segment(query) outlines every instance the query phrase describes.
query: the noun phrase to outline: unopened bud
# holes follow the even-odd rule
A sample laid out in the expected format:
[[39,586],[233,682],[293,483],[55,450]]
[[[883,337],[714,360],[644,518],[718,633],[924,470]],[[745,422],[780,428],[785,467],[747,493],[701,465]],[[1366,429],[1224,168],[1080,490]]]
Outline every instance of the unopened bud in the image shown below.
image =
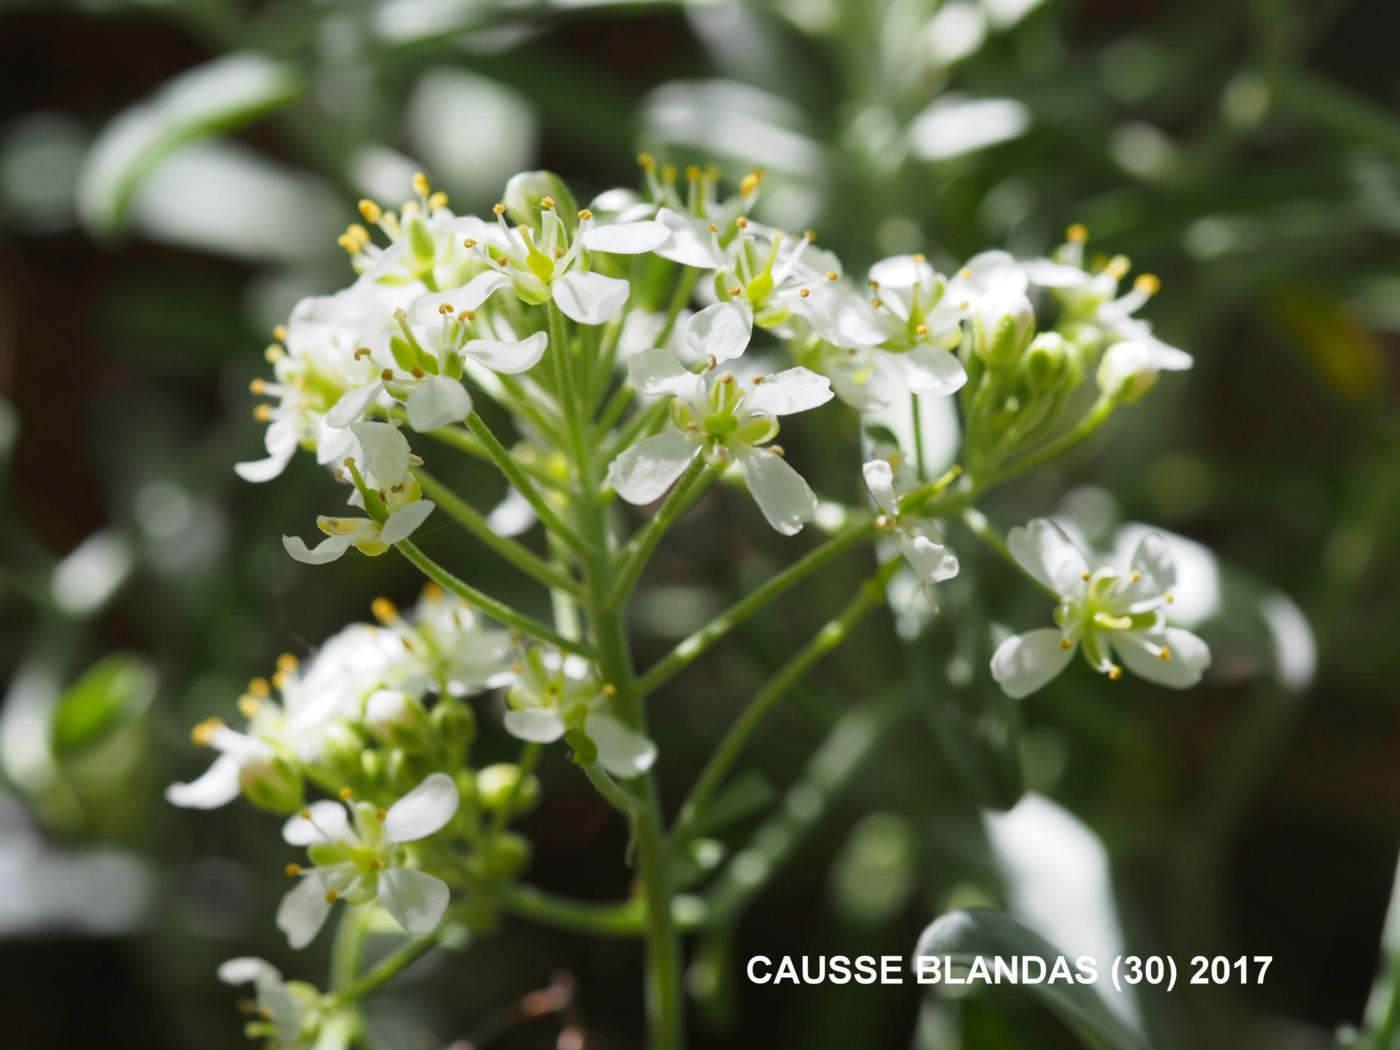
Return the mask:
[[509,803],[510,811],[507,816],[515,816],[527,811],[538,802],[541,789],[539,781],[533,774],[522,780],[520,767],[509,762],[486,767],[477,773],[477,788],[483,808],[495,812],[502,812]]
[[300,773],[281,757],[274,757],[270,759],[245,764],[240,768],[239,779],[240,788],[249,801],[260,808],[279,814],[287,814],[298,811],[303,803],[303,782]]
[[365,727],[384,745],[416,750],[426,742],[428,724],[426,711],[417,699],[399,690],[379,689],[365,701]]
[[990,367],[1001,367],[1015,363],[1029,343],[1035,331],[1035,319],[1033,307],[1025,294],[991,294],[981,299],[973,310],[972,323],[975,352]]
[[1133,403],[1147,393],[1156,383],[1159,371],[1149,348],[1140,343],[1132,342],[1121,342],[1109,347],[1102,360],[1097,373],[1097,382],[1102,394],[1123,404]]

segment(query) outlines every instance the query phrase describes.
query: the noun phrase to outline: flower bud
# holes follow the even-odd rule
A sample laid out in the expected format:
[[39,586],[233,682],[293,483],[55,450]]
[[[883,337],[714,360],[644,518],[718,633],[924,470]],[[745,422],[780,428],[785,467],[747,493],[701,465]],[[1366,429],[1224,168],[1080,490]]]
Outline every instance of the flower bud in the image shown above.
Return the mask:
[[1033,390],[1042,391],[1053,390],[1061,384],[1069,363],[1069,356],[1065,339],[1058,332],[1042,332],[1035,336],[1028,347],[1023,364],[1027,380]]
[[364,723],[369,732],[384,745],[400,747],[409,750],[419,749],[426,743],[428,726],[427,715],[420,701],[399,690],[381,689],[369,696],[365,703]]
[[503,198],[510,220],[518,225],[535,226],[538,221],[540,205],[545,198],[552,198],[554,202],[553,209],[571,233],[576,222],[577,206],[574,196],[562,178],[553,172],[544,169],[518,173],[508,181]]
[[530,843],[523,836],[510,832],[502,832],[491,837],[490,842],[488,870],[490,875],[502,881],[509,880],[521,872],[528,863],[531,853]]
[[982,298],[973,309],[972,320],[975,352],[988,366],[999,367],[1012,364],[1019,358],[1034,334],[1035,328],[1034,310],[1028,298],[1024,294],[993,293]]
[[504,763],[488,766],[477,773],[477,787],[483,807],[493,812],[502,812],[508,804],[512,806],[506,817],[512,817],[526,812],[537,803],[541,790],[539,781],[533,774],[521,781],[521,769],[516,764]]
[[1110,347],[1104,355],[1097,373],[1097,382],[1102,394],[1123,404],[1131,403],[1139,399],[1155,385],[1159,371],[1148,348],[1139,343],[1121,342]]
[[444,696],[436,703],[429,719],[432,737],[454,759],[453,764],[464,762],[474,740],[477,726],[475,713],[469,705],[456,697]]
[[279,814],[296,812],[303,805],[303,781],[300,773],[280,756],[267,760],[254,762],[243,765],[239,774],[239,781],[242,792],[249,801],[260,808]]

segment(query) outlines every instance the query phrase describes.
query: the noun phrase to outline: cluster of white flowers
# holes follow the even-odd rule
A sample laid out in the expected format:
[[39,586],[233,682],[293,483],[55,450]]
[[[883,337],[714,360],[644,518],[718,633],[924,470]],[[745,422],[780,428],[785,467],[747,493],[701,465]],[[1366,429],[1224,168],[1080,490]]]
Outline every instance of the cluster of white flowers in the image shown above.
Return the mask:
[[[943,532],[986,488],[1059,454],[1192,358],[1160,340],[1136,313],[1159,287],[1150,275],[1119,292],[1130,265],[1121,256],[1087,262],[1080,226],[1050,258],[1019,260],[1002,251],[983,252],[943,275],[920,253],[882,259],[856,284],[810,231],[794,236],[751,218],[762,176],[752,172],[724,199],[716,171],[659,166],[643,155],[644,192],[614,188],[578,208],[567,185],[546,171],[514,177],[491,217],[458,216],[420,174],[413,199],[394,212],[362,200],[362,219],[341,237],[358,277],[345,291],[300,303],[268,352],[274,377],[252,383],[266,427],[266,458],[237,466],[245,480],[270,481],[304,448],[348,487],[353,515],[318,517],[319,544],[284,536],[287,554],[305,564],[329,563],[352,549],[374,557],[394,546],[519,633],[487,627],[465,602],[432,590],[408,616],[376,602],[378,625],[352,625],[330,640],[303,666],[285,656],[271,681],[256,679],[238,704],[248,722],[241,732],[214,718],[196,727],[194,739],[220,753],[206,775],[168,791],[176,805],[216,807],[243,793],[257,805],[289,815],[283,838],[307,851],[277,918],[294,947],[310,943],[337,902],[380,905],[410,934],[430,933],[444,919],[454,887],[489,878],[452,847],[496,836],[488,855],[515,859],[488,877],[510,879],[525,855],[504,827],[530,789],[525,764],[472,772],[466,761],[476,717],[461,697],[503,687],[505,729],[531,749],[563,739],[597,784],[646,776],[658,753],[614,683],[632,688],[567,610],[579,599],[591,624],[627,598],[609,590],[614,571],[630,587],[661,531],[712,481],[724,475],[747,489],[769,526],[789,537],[821,517],[822,502],[777,439],[787,419],[840,400],[859,421],[863,455],[835,471],[863,474],[867,493],[833,517],[876,536],[885,566],[925,596],[961,568]],[[1057,599],[1056,627],[1007,638],[991,657],[991,676],[1016,698],[1042,687],[1081,649],[1090,666],[1116,680],[1124,669],[1178,689],[1198,682],[1210,656],[1200,638],[1166,624],[1175,572],[1164,541],[1149,535],[1124,573],[1090,562],[1053,523],[1038,519],[996,544]],[[559,630],[532,620],[441,572],[408,540],[436,509],[425,486],[451,515],[553,590]],[[512,486],[512,529],[435,490],[414,435],[426,434],[493,461]],[[276,1033],[320,1027],[320,1006],[259,960],[235,960],[225,977],[256,983]],[[930,478],[918,424],[926,405],[954,397],[962,424],[958,467]],[[613,494],[636,507],[666,500],[633,542],[619,543],[606,504]],[[508,449],[474,409],[481,394],[512,417],[519,443]],[[509,538],[537,520],[551,532],[550,560]],[[1076,393],[1097,383],[1097,397],[1087,413]],[[308,782],[338,800],[303,801]]]

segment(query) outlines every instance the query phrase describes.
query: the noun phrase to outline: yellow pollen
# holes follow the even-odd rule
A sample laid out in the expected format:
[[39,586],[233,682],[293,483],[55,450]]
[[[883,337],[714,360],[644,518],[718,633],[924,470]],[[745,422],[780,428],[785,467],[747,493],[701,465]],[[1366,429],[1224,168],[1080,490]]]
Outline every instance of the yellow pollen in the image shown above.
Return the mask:
[[264,393],[266,386],[265,380],[258,378],[253,378],[249,384],[249,389],[252,394],[256,395],[260,395]]
[[1133,570],[1129,577],[1130,583],[1136,583],[1140,581],[1142,577],[1141,571]]
[[602,692],[605,697],[610,699],[615,696],[617,691],[615,686],[611,683],[604,683],[602,687]]
[[649,172],[655,170],[655,161],[651,154],[643,152],[638,154],[636,160],[639,166],[644,170]]
[[1171,604],[1175,602],[1174,594],[1170,592],[1166,592],[1163,597],[1167,604]]
[[539,207],[543,210],[550,210],[554,208],[556,203],[555,199],[547,195],[542,197],[539,203]]
[[872,308],[879,309],[883,304],[882,300],[877,297],[871,300],[871,304]]
[[431,187],[428,178],[423,172],[418,172],[413,175],[412,181],[414,192],[421,196],[427,196],[431,191]]
[[246,694],[238,699],[238,708],[241,714],[246,718],[251,719],[255,716],[261,705],[261,701],[257,698]]
[[761,182],[761,175],[757,172],[750,172],[741,179],[739,186],[739,192],[742,197],[747,197],[752,195],[758,188]]
[[839,274],[835,271],[827,271],[825,275],[828,281],[834,282],[839,280]]
[[927,334],[928,330],[927,325],[923,324],[918,324],[915,329],[915,334],[918,336],[923,336]]
[[809,229],[804,232],[804,238],[809,242],[814,242],[817,238],[817,234],[815,230]]
[[565,249],[561,246],[557,246],[553,252],[553,257],[556,259],[560,259],[566,254]]
[[422,596],[425,600],[432,602],[440,601],[444,596],[444,592],[441,586],[433,582],[429,582],[423,587]]
[[468,238],[463,241],[463,246],[468,249],[474,248],[478,242],[472,238]]
[[878,281],[874,279],[868,279],[867,283],[869,287],[873,290],[877,290],[880,286]]
[[1161,281],[1155,274],[1145,273],[1138,276],[1134,283],[1134,288],[1140,292],[1149,295],[1155,295],[1161,290]]
[[326,902],[333,905],[338,899],[338,892],[333,889],[326,891],[325,898]]
[[375,816],[378,821],[383,822],[387,817],[387,810],[380,808],[376,810]]
[[666,182],[671,182],[675,181],[677,174],[677,169],[675,165],[671,164],[665,164],[661,170],[661,178]]
[[1081,572],[1081,580],[1086,582],[1090,580],[1091,574],[1087,571]]
[[1123,676],[1123,670],[1120,666],[1116,665],[1111,665],[1107,673],[1108,678],[1112,681],[1118,681]]
[[589,221],[593,219],[593,214],[590,209],[585,208],[578,211],[577,216],[580,221]]
[[382,868],[382,862],[377,858],[371,858],[369,861],[367,866],[372,870],[377,871]]
[[208,746],[214,733],[225,725],[221,719],[215,717],[204,720],[193,727],[191,731],[191,739],[196,746]]
[[735,225],[740,229],[746,229],[749,224],[749,219],[745,216],[738,216],[735,221]]
[[287,337],[287,329],[285,325],[277,325],[273,330],[273,337],[280,342],[284,342]]
[[289,863],[284,867],[284,872],[287,877],[296,877],[301,873],[302,869],[300,865],[296,863]]
[[386,382],[392,381],[394,378],[394,373],[392,369],[386,368],[380,372],[381,379]]
[[303,819],[309,820],[311,817],[311,812],[309,808],[302,808],[299,812],[299,816]]
[[1060,649],[1066,651],[1070,650],[1074,645],[1069,638],[1065,638],[1060,641],[1059,646]]
[[1069,226],[1065,232],[1065,238],[1069,243],[1082,244],[1086,242],[1088,237],[1088,233],[1087,228],[1082,224],[1076,223]]
[[428,199],[428,208],[432,211],[440,210],[447,207],[449,200],[448,196],[445,192],[439,191],[430,195]]
[[366,198],[358,201],[358,209],[363,218],[368,222],[372,224],[378,223],[382,217],[382,208],[373,200]]
[[277,344],[272,344],[264,349],[264,359],[269,363],[274,363],[281,359],[285,354],[283,348]]
[[969,267],[963,267],[959,272],[959,276],[966,280],[973,278],[973,273]]
[[450,303],[445,302],[439,305],[438,312],[443,315],[452,314],[454,309]]
[[259,676],[251,680],[248,685],[248,692],[259,698],[267,698],[271,691],[269,682],[266,678]]
[[288,673],[282,670],[277,670],[272,676],[272,682],[279,691],[285,690],[288,677]]
[[799,292],[800,297],[805,298],[809,297],[811,293],[809,288],[802,288]]
[[732,296],[737,296],[741,294],[742,288],[738,286],[733,286],[727,292]]
[[716,234],[719,232],[719,228],[717,224],[713,223],[709,223],[707,226],[708,231],[712,234]]
[[382,623],[387,624],[392,622],[398,618],[398,610],[392,602],[380,596],[371,603],[371,613]]
[[498,216],[504,215],[506,211],[506,206],[502,203],[497,202],[493,207],[493,213]]
[[1128,257],[1121,255],[1116,255],[1110,259],[1104,267],[1104,272],[1116,280],[1120,279],[1128,273],[1131,268],[1131,262]]
[[340,788],[338,795],[342,801],[349,801],[353,796],[353,790],[347,786]]
[[1170,661],[1173,655],[1170,649],[1166,646],[1162,646],[1158,655],[1160,660],[1164,662]]
[[696,165],[688,165],[685,170],[686,179],[693,181],[698,180],[701,175],[701,169]]
[[358,361],[364,357],[372,356],[373,350],[368,347],[359,347],[354,353],[353,358]]

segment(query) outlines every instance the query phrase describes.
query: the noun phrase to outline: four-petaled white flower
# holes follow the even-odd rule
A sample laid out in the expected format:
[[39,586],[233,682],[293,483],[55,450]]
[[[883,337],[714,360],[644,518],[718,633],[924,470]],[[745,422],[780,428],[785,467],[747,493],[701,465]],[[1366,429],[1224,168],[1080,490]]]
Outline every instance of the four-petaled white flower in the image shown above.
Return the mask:
[[450,902],[448,884],[428,873],[408,865],[405,844],[417,842],[441,830],[451,821],[459,805],[459,793],[450,775],[435,772],[385,811],[365,802],[320,800],[287,821],[282,833],[287,844],[307,847],[312,866],[288,865],[288,873],[300,881],[283,899],[275,920],[293,948],[303,948],[315,938],[338,899],[357,905],[377,900],[409,934],[423,935],[436,930]]
[[314,565],[324,564],[339,558],[352,546],[368,556],[378,556],[394,544],[408,538],[428,517],[435,505],[421,497],[420,487],[410,472],[412,456],[407,442],[397,428],[389,424],[373,422],[357,422],[350,427],[362,453],[362,460],[348,457],[344,464],[356,487],[349,503],[369,512],[369,517],[318,517],[317,526],[328,537],[314,548],[308,548],[300,537],[283,536],[283,544],[288,554],[297,561]]
[[347,1045],[343,1042],[329,1042],[323,1039],[321,996],[315,987],[304,982],[286,981],[279,970],[267,961],[257,957],[242,957],[228,960],[218,967],[218,978],[226,984],[235,985],[253,984],[255,992],[255,1006],[253,1010],[258,1019],[250,1021],[246,1031],[251,1038],[265,1037],[280,1050],[300,1050],[314,1046],[319,1050]]
[[608,710],[608,689],[599,681],[582,658],[536,647],[529,650],[513,668],[514,680],[506,695],[505,729],[519,740],[547,744],[562,738],[568,730],[579,730],[595,745],[598,762],[612,775],[629,779],[650,770],[658,754],[655,744],[614,717]]
[[778,417],[818,407],[833,397],[829,380],[801,366],[741,383],[731,372],[716,373],[716,365],[741,353],[743,344],[732,338],[742,324],[719,323],[718,317],[734,317],[732,305],[721,304],[697,315],[691,325],[706,319],[701,331],[729,333],[702,341],[711,364],[702,374],[691,373],[672,353],[658,347],[633,356],[628,363],[631,382],[641,394],[671,396],[670,429],[641,441],[618,456],[609,467],[608,481],[624,500],[644,505],[659,498],[686,470],[698,454],[720,469],[737,459],[749,489],[768,523],[785,535],[795,534],[816,513],[817,499],[805,480],[786,462],[780,449],[770,444],[779,432]]
[[887,459],[877,459],[864,463],[863,476],[868,489],[882,512],[877,524],[881,529],[895,534],[901,552],[918,579],[927,585],[942,582],[957,575],[960,565],[955,554],[943,544],[941,533],[933,522],[916,514],[901,514],[893,466]]
[[1005,639],[991,658],[992,675],[1009,695],[1020,698],[1036,691],[1061,672],[1080,648],[1090,666],[1116,680],[1125,668],[1155,683],[1174,688],[1195,686],[1210,663],[1210,651],[1201,639],[1187,630],[1167,626],[1164,610],[1173,600],[1171,590],[1177,574],[1165,539],[1153,532],[1138,542],[1125,575],[1108,565],[1091,570],[1085,555],[1057,525],[1043,518],[1010,532],[1007,544],[1015,560],[1032,576],[1060,597],[1055,612],[1056,628],[1039,629]]

